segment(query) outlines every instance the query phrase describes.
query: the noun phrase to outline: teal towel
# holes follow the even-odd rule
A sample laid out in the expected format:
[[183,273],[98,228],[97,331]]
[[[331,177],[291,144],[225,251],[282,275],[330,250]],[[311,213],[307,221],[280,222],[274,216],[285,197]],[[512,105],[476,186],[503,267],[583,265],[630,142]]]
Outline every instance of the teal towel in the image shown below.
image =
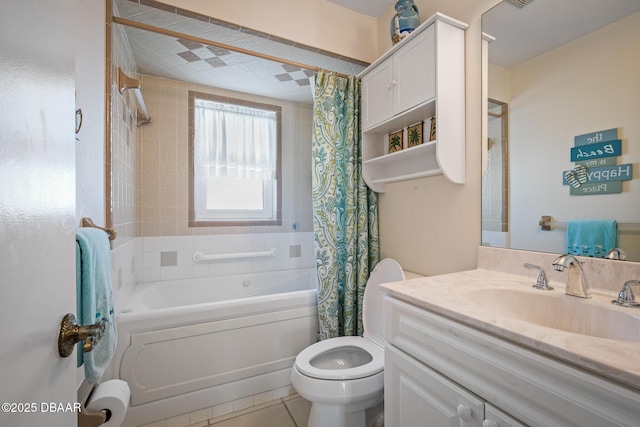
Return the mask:
[[608,251],[618,246],[618,235],[617,224],[615,220],[574,220],[568,222],[567,229],[567,254],[590,257],[604,258]]
[[85,379],[92,384],[97,383],[102,377],[115,351],[117,338],[111,286],[110,247],[108,236],[104,231],[94,228],[81,228],[76,231],[76,279],[80,282],[76,284],[77,298],[79,302],[78,311],[78,323],[84,325],[91,325],[105,318],[108,322],[103,337],[92,351],[87,353],[82,353],[82,347],[78,348],[79,353],[78,360],[80,365],[84,361]]

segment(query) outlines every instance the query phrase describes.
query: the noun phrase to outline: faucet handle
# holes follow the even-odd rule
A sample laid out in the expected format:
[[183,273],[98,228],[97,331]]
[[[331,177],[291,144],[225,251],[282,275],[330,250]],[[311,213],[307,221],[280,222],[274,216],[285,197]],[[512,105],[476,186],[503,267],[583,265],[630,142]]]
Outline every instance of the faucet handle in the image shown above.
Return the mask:
[[605,257],[607,259],[618,260],[623,261],[627,260],[627,254],[620,248],[614,248],[609,250]]
[[545,271],[543,267],[525,262],[524,267],[528,269],[535,269],[540,270],[535,285],[532,287],[536,289],[547,290],[553,290],[554,288],[548,285],[548,279]]
[[624,283],[622,288],[618,295],[617,299],[612,301],[613,304],[619,305],[627,307],[640,307],[640,303],[635,301],[635,296],[632,290],[631,285],[640,285],[640,280],[629,280]]

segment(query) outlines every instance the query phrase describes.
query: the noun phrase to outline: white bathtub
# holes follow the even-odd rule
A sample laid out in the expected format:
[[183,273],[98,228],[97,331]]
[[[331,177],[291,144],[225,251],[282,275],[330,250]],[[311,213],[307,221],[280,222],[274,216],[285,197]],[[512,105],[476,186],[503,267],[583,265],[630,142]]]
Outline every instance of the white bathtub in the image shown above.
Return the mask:
[[251,274],[146,283],[139,284],[118,317],[118,349],[113,362],[119,377],[128,382],[131,389],[130,407],[124,426],[134,426],[164,419],[287,386],[292,365],[297,353],[317,340],[316,269],[303,269]]

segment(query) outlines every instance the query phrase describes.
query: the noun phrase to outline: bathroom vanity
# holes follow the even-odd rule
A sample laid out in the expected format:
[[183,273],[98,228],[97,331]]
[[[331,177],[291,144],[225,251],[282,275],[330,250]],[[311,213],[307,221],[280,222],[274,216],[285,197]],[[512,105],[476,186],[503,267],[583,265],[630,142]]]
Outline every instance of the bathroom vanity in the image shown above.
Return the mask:
[[[564,295],[564,276],[549,272],[555,291],[544,291],[531,288],[536,278],[524,270],[521,275],[479,268],[470,271],[382,285],[385,292],[385,420],[390,425],[404,427],[422,425],[429,419],[430,425],[499,426],[638,426],[640,416],[640,310],[610,305],[611,295],[595,294],[591,300]],[[630,263],[632,274],[640,273],[636,263]]]

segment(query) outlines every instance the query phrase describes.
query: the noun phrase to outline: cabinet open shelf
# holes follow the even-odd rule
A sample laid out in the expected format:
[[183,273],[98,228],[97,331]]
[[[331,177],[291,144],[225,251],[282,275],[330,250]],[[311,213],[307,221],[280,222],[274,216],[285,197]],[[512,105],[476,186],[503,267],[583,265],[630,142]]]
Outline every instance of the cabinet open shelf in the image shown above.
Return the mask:
[[367,134],[385,135],[390,133],[407,127],[415,124],[421,121],[425,121],[425,130],[428,138],[428,133],[430,126],[430,118],[436,115],[436,99],[432,98],[424,103],[408,110],[387,120],[363,130]]
[[430,141],[414,147],[404,149],[400,151],[382,155],[363,161],[363,172],[364,178],[368,185],[375,191],[380,192],[384,191],[385,184],[388,183],[442,174],[442,171],[436,159],[436,153],[437,141]]
[[[425,154],[430,155],[434,155],[437,141],[426,142],[420,145],[408,148],[398,151],[380,156],[364,161],[363,164],[383,166],[383,165],[390,164],[394,162]],[[424,151],[428,151],[428,153],[421,153]]]

